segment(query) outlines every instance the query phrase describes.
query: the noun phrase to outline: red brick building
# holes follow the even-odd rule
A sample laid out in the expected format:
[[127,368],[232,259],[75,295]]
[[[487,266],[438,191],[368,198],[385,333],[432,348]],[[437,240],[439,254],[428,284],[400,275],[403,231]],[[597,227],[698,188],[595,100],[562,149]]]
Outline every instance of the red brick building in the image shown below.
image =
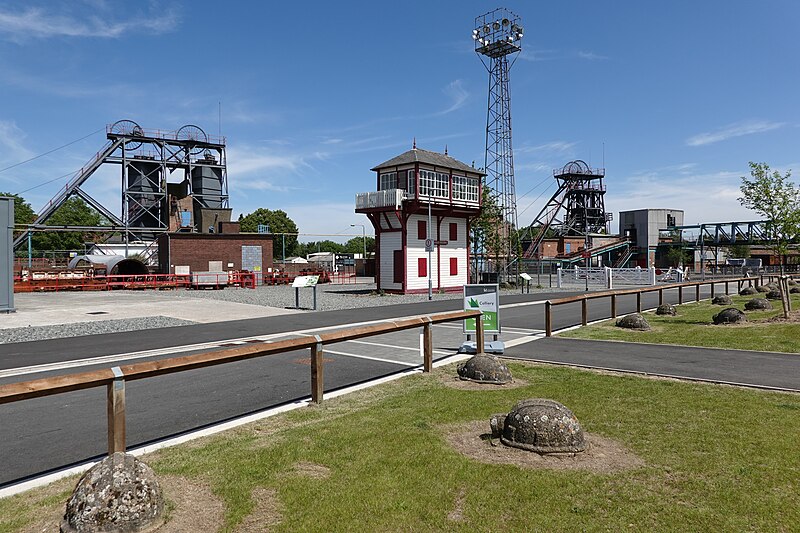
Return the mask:
[[221,271],[246,270],[260,274],[273,267],[273,243],[271,234],[239,233],[165,233],[158,238],[158,251],[161,273],[175,273],[175,267],[188,266],[191,272],[200,272],[214,270],[221,264]]

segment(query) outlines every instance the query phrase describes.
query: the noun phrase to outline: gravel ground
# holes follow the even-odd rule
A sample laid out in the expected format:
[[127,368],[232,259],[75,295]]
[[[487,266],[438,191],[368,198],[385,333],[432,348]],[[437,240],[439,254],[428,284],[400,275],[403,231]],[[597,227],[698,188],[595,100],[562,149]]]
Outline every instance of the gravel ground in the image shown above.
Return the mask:
[[[191,321],[161,316],[85,322],[46,326],[0,329],[0,344],[130,331],[195,324]],[[375,293],[376,284],[332,285],[325,284],[317,287],[317,310],[322,311],[414,303],[427,301],[427,293],[409,295],[387,294],[382,296]],[[261,286],[255,289],[246,289],[231,287],[220,290],[179,290],[159,292],[159,296],[170,296],[176,299],[200,298],[280,308],[295,308],[295,290],[289,286]],[[312,308],[312,289],[300,289],[300,307],[308,309]],[[433,300],[461,300],[462,293],[433,294]],[[559,291],[559,289],[546,287],[541,289],[530,288],[531,293]],[[519,289],[501,290],[501,294],[519,294]],[[149,291],[135,293],[147,298]]]
[[0,344],[23,342],[109,333],[130,331],[195,324],[195,322],[167,317],[159,316],[138,318],[74,323],[48,326],[25,327],[0,330]]
[[[317,311],[323,311],[415,303],[427,301],[427,293],[402,295],[396,294],[386,294],[382,296],[375,293],[376,284],[332,285],[318,285],[317,292]],[[244,289],[232,287],[221,290],[198,290],[170,291],[169,294],[177,298],[205,298],[254,305],[258,305],[282,308],[295,308],[295,289],[290,286],[261,286],[255,289]],[[312,308],[313,290],[304,287],[300,292],[300,307],[308,309]],[[433,294],[433,300],[462,300],[462,292],[453,293]],[[559,291],[556,287],[539,289],[531,288],[531,293]],[[519,294],[519,289],[501,290],[501,294]]]

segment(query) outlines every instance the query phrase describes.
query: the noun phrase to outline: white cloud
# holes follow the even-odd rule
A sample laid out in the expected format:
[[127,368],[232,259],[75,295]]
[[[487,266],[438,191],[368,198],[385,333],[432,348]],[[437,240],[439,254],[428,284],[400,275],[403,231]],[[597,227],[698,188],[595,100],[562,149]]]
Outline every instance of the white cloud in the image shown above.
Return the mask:
[[437,115],[445,115],[457,110],[463,106],[469,97],[468,91],[463,87],[462,80],[458,79],[448,84],[445,88],[442,89],[443,93],[451,99],[451,105],[446,109],[435,114]]
[[8,11],[0,11],[0,34],[4,34],[12,40],[20,42],[31,38],[74,37],[118,38],[130,33],[137,32],[160,34],[174,30],[178,24],[178,17],[173,10],[167,9],[145,14],[125,20],[104,19],[97,15],[79,17],[48,12],[40,8],[32,7],[20,12]]
[[713,132],[707,132],[698,134],[691,137],[686,140],[686,144],[690,146],[701,146],[726,140],[731,138],[769,131],[777,129],[785,125],[783,122],[776,122],[751,120],[732,124]]
[[520,59],[531,62],[545,61],[552,60],[556,59],[557,54],[555,50],[544,49],[540,50],[534,50],[525,48],[516,56]]
[[515,149],[515,151],[519,153],[555,154],[562,154],[566,152],[572,153],[574,147],[578,144],[577,142],[557,141],[553,141],[533,146],[524,145]]
[[364,215],[355,213],[355,195],[354,193],[352,203],[330,203],[291,205],[282,207],[297,225],[300,232],[320,235],[320,237],[308,236],[300,236],[299,241],[304,242],[314,240],[322,240],[326,238],[337,240],[335,236],[342,235],[341,241],[345,241],[353,237],[361,235],[361,227],[350,227],[350,224],[365,224],[365,231],[368,236],[374,235],[374,231],[370,223]]
[[578,51],[577,55],[579,58],[592,61],[595,60],[606,60],[610,57],[595,53],[591,51]]
[[22,142],[25,137],[25,133],[12,122],[0,120],[0,146],[4,147],[2,158],[0,161],[0,166],[4,167],[30,158],[34,156],[33,152],[25,147]]

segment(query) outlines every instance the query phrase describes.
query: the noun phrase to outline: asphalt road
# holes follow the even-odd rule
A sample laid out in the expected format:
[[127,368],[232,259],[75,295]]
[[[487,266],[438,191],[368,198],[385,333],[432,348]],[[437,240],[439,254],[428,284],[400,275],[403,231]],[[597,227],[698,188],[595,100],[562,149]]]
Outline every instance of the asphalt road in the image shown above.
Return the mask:
[[[307,398],[311,390],[307,350],[128,383],[127,388],[128,447],[137,447],[265,409]],[[566,292],[550,294],[513,295],[501,298],[502,340],[513,341],[507,351],[508,356],[714,380],[800,388],[794,376],[800,375],[800,356],[714,350],[683,349],[613,343],[593,343],[563,339],[541,339],[544,327],[543,306],[534,302],[564,297]],[[0,345],[0,375],[15,368],[118,354],[123,358],[136,351],[161,350],[136,360],[154,359],[214,349],[232,339],[259,337],[288,338],[296,332],[459,309],[459,299],[411,304],[294,315],[46,341]],[[0,488],[58,469],[92,460],[104,454],[106,441],[105,389],[98,388],[0,406]],[[411,331],[326,346],[325,392],[408,369],[420,363],[418,333]],[[456,324],[435,326],[434,339],[437,358],[453,353],[463,338]],[[554,329],[580,324],[580,303],[554,307]],[[2,377],[0,384],[97,368],[88,364],[81,367]],[[589,302],[590,321],[608,317],[608,301]],[[618,315],[635,311],[636,296],[618,297]],[[643,295],[643,308],[656,307],[659,298],[656,293]],[[677,302],[677,291],[665,291],[665,301]],[[683,300],[695,297],[693,289]],[[183,345],[207,344],[187,349]]]

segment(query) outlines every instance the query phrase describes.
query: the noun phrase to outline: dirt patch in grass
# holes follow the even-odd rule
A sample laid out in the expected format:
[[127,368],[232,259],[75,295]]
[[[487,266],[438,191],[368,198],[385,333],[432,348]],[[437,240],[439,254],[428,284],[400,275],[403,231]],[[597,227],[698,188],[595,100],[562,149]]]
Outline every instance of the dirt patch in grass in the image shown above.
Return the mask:
[[503,384],[487,384],[474,382],[460,379],[459,376],[448,373],[440,373],[438,376],[440,382],[446,386],[454,389],[472,391],[480,391],[505,390],[527,386],[529,381],[522,379],[514,378],[511,383]]
[[584,470],[596,473],[609,473],[632,469],[644,466],[644,461],[614,440],[596,434],[586,433],[587,450],[579,453],[540,454],[503,445],[499,439],[491,439],[488,430],[490,425],[487,421],[475,421],[443,428],[445,439],[458,451],[469,458],[488,464],[511,464],[524,468],[562,470]]
[[454,503],[454,507],[452,511],[448,513],[447,520],[454,522],[464,522],[464,517],[463,513],[466,496],[466,490],[463,486],[459,491]]
[[[282,506],[275,490],[261,487],[254,489],[252,497],[256,503],[256,507],[235,530],[236,533],[253,533],[268,532],[282,521]],[[199,528],[199,530],[186,530],[189,531],[206,531]]]
[[290,473],[296,475],[316,479],[325,479],[330,477],[330,469],[323,465],[310,462],[301,461],[293,465],[293,467]]
[[[771,323],[800,323],[800,310],[796,310],[789,313],[789,318],[784,318],[782,314],[777,316],[766,319],[761,320],[758,322]],[[780,309],[780,302],[778,302],[777,308]]]
[[[167,522],[153,531],[160,533],[217,532],[223,524],[224,507],[220,499],[216,497],[208,486],[196,481],[176,476],[160,476],[159,480],[167,503]],[[61,501],[56,501],[38,510],[40,515],[36,521],[22,529],[19,533],[49,533],[58,531],[65,511],[66,497]],[[71,478],[54,483],[45,488],[46,494],[54,496],[65,490],[69,490],[77,482]]]

